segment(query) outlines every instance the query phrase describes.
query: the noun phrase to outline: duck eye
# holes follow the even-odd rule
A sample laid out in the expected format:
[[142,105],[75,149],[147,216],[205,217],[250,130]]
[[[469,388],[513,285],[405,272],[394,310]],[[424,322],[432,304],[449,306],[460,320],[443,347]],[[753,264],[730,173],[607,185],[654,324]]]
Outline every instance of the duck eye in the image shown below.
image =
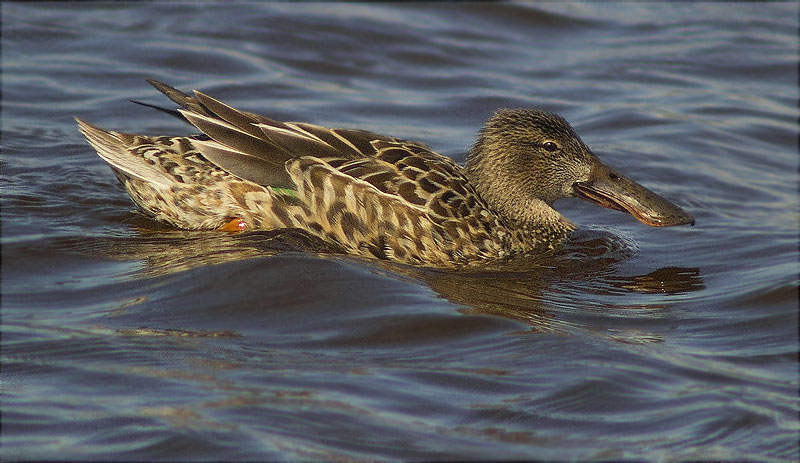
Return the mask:
[[547,141],[542,144],[542,146],[546,151],[553,152],[558,151],[559,147],[555,142],[551,141]]

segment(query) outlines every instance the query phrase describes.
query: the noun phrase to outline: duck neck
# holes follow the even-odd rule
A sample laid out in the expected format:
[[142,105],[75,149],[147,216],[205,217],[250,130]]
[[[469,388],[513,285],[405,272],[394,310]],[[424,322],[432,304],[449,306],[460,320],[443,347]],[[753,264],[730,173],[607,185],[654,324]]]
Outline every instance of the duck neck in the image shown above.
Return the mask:
[[467,177],[487,204],[504,222],[516,237],[517,243],[529,243],[533,245],[544,243],[556,243],[564,239],[567,234],[576,228],[574,224],[544,201],[530,194],[536,190],[536,186],[520,180],[518,175],[512,172],[505,172],[503,168],[509,164],[496,157],[503,153],[475,155],[477,150],[482,148],[477,144],[469,153],[465,169]]
[[514,246],[519,251],[525,252],[540,247],[553,248],[564,240],[570,232],[577,228],[574,224],[561,214],[540,200],[536,200],[542,204],[529,206],[529,210],[533,212],[520,221],[509,217],[509,227],[515,237]]

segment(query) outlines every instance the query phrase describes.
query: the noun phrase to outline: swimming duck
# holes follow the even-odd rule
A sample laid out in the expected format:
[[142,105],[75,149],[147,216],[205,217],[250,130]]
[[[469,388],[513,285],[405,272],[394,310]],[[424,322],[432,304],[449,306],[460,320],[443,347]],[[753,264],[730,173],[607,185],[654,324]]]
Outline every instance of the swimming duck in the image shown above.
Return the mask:
[[500,109],[488,119],[469,152],[465,168],[423,144],[356,129],[333,129],[307,123],[277,121],[264,116],[239,110],[201,92],[189,95],[159,81],[147,81],[182,108],[176,111],[160,108],[193,124],[202,134],[178,137],[136,135],[107,130],[77,119],[81,132],[103,160],[108,163],[133,200],[146,215],[183,229],[257,230],[300,229],[351,254],[418,265],[446,267],[468,264],[558,246],[576,226],[551,206],[560,198],[579,197],[604,207],[627,212],[645,224],[658,227],[695,223],[691,214],[602,163],[583,142],[563,117],[538,109]]

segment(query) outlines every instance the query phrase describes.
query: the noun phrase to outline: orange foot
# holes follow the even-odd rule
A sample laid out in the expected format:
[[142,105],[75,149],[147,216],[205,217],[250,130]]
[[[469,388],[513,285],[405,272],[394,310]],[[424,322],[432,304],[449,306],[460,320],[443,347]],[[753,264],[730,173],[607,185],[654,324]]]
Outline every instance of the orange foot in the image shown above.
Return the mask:
[[230,232],[238,232],[246,230],[248,227],[247,223],[243,220],[239,218],[235,218],[218,229],[220,230]]

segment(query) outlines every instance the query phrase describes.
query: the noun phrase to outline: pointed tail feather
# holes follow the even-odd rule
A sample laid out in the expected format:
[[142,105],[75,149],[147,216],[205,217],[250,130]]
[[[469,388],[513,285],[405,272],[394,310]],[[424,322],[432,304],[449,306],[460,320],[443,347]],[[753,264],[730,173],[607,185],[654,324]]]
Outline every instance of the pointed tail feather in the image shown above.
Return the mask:
[[174,182],[168,176],[146,162],[143,158],[133,155],[129,149],[130,135],[106,130],[75,117],[81,132],[100,157],[105,161],[116,171],[121,173],[127,177],[132,178],[163,187],[167,188]]

